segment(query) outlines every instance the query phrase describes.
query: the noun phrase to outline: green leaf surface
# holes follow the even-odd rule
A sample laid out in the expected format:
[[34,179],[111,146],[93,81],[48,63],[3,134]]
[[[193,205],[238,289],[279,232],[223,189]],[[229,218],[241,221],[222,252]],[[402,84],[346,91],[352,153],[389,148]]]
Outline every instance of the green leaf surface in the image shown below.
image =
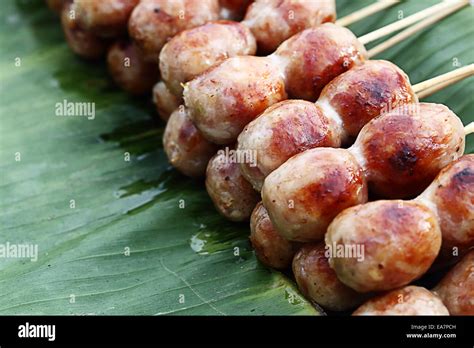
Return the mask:
[[[231,224],[216,213],[201,182],[186,178],[169,167],[161,146],[162,123],[153,117],[153,109],[147,100],[131,98],[116,88],[107,75],[104,64],[86,62],[74,56],[65,43],[58,21],[41,0],[5,0],[0,13],[0,243],[38,245],[38,261],[22,258],[0,258],[0,314],[120,314],[289,315],[295,314],[312,315],[322,313],[299,295],[292,280],[285,275],[265,268],[256,259],[248,241],[248,224]],[[415,83],[454,69],[453,63],[464,65],[474,62],[474,9],[469,7],[384,53],[380,58],[389,59],[406,71]],[[474,85],[472,77],[432,96],[427,100],[446,104],[467,123],[474,120]],[[360,35],[398,19],[401,10],[405,16],[433,4],[437,1],[406,1],[391,9],[351,26],[355,33]],[[95,102],[96,118],[55,116],[55,105],[64,101]],[[370,3],[366,1],[337,0],[338,14],[342,16]],[[467,152],[474,152],[474,142],[469,139]],[[130,161],[123,160],[130,152]]]

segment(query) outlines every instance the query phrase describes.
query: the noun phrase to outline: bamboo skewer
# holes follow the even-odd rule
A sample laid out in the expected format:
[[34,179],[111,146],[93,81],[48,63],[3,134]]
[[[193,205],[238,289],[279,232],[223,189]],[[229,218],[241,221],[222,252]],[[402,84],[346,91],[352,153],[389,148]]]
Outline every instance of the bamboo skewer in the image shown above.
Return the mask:
[[462,8],[468,4],[463,1],[457,2],[457,4],[421,21],[396,35],[382,43],[376,46],[368,51],[368,56],[372,57],[380,53],[397,44],[418,32],[426,28],[439,21]]
[[461,80],[474,75],[474,64],[471,64],[464,67],[460,68],[439,76],[433,78],[419,83],[413,86],[413,91],[417,94],[419,98],[423,98],[428,96],[448,86]]
[[469,4],[469,0],[446,0],[440,3],[423,10],[403,19],[376,30],[363,36],[359,37],[360,42],[365,45],[369,43],[391,34],[395,32],[405,28],[419,21],[436,14],[441,11],[443,12],[448,9],[462,5],[461,7]]
[[363,19],[394,5],[398,4],[401,1],[397,0],[380,0],[375,3],[368,6],[352,13],[348,15],[337,20],[335,23],[341,26],[347,26]]
[[469,124],[464,127],[464,131],[466,136],[470,134],[474,133],[474,122],[470,122]]

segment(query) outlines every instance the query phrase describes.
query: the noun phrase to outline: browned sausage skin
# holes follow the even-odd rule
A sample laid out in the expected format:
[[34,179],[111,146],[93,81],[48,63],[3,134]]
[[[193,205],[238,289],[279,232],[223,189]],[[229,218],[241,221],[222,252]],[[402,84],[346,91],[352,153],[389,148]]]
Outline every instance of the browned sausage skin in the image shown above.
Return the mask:
[[296,154],[315,147],[339,147],[341,138],[339,125],[336,121],[326,115],[318,105],[310,102],[299,100],[287,100],[273,105],[267,109],[256,119],[246,126],[238,138],[238,150],[243,151],[255,151],[257,155],[257,161],[256,165],[249,163],[241,163],[241,169],[244,176],[253,186],[256,190],[260,191],[265,177],[291,157]]
[[141,0],[139,4],[135,7],[130,17],[128,24],[128,31],[130,36],[137,44],[144,55],[144,59],[157,63],[159,58],[159,53],[169,38],[183,30],[199,26],[209,21],[218,19],[219,11],[218,0],[175,0],[171,1],[167,0]]
[[370,300],[358,308],[353,314],[354,316],[367,315],[449,315],[449,312],[438,296],[437,296],[425,288],[414,286],[406,286],[406,287],[389,292]]
[[[316,105],[302,100],[290,100],[281,102],[271,106],[258,117],[246,126],[238,139],[238,149],[256,151],[258,155],[258,166],[252,167],[247,164],[242,164],[242,174],[251,182],[255,189],[260,190],[265,177],[294,155],[310,148],[326,146],[331,147],[338,147],[343,143],[347,143],[353,136],[357,134],[362,126],[376,116],[386,111],[387,106],[409,103],[417,99],[410,86],[408,79],[400,69],[390,62],[382,61],[368,61],[361,66],[353,68],[330,82],[323,91]],[[356,83],[356,77],[362,78],[365,82],[361,85]],[[368,98],[360,98],[361,94]]]
[[312,1],[302,0],[256,0],[249,8],[245,16],[243,23],[248,26],[257,39],[259,50],[263,53],[271,53],[284,41],[292,36],[305,29],[312,28],[322,23],[335,21],[336,15],[335,0],[329,0]]
[[214,21],[195,28],[183,31],[172,38],[162,49],[159,60],[162,78],[166,83],[171,92],[177,96],[181,96],[183,89],[182,84],[191,80],[209,68],[230,57],[241,55],[254,55],[256,51],[256,45],[255,40],[249,29],[240,23],[228,21]]
[[160,81],[154,85],[152,93],[153,99],[153,103],[155,104],[157,112],[161,119],[167,122],[171,115],[182,103],[182,98],[176,96],[170,92],[166,85],[163,81]]
[[109,72],[116,84],[129,93],[136,95],[148,93],[158,79],[159,74],[157,65],[143,60],[138,48],[132,42],[125,40],[119,40],[109,48],[107,56],[107,63]]
[[73,4],[77,15],[77,19],[81,26],[86,30],[92,32],[96,35],[102,37],[114,37],[126,33],[128,20],[133,9],[138,4],[139,0],[102,0],[98,1],[90,0],[74,0]]
[[363,175],[362,169],[353,156],[346,149],[320,148],[308,150],[294,156],[274,171],[265,179],[262,191],[262,200],[277,231],[284,237],[293,241],[305,242],[322,240],[329,224],[338,213],[348,207],[367,202],[367,187]]
[[[255,57],[243,56],[230,58],[187,83],[184,88],[185,105],[189,108],[195,124],[209,140],[221,144],[230,144],[235,142],[238,135],[248,123],[254,119],[269,106],[287,98],[287,92],[294,97],[316,100],[325,84],[354,65],[360,64],[365,60],[366,52],[351,32],[346,29],[330,23],[327,23],[312,29],[308,29],[284,42],[274,54],[266,57]],[[319,53],[317,60],[315,51]]]
[[402,70],[392,63],[384,60],[371,60],[353,68],[337,77],[326,86],[320,96],[319,103],[328,105],[333,108],[342,122],[345,132],[345,136],[342,142],[346,144],[354,140],[364,125],[377,116],[400,105],[417,103],[418,99],[412,88],[408,77]]
[[355,66],[362,64],[367,58],[367,52],[364,47],[350,30],[332,23],[326,23],[315,28],[305,30],[282,43],[274,55],[285,62],[285,80],[287,93],[292,98],[298,98],[311,101],[317,100],[322,90],[331,80]]
[[270,219],[266,210],[261,202],[259,202],[253,211],[250,220],[250,240],[253,247],[258,258],[263,264],[276,269],[285,269],[289,267],[296,251],[298,244],[289,241],[279,235],[274,229]]
[[438,216],[442,230],[443,238],[442,250],[445,258],[449,259],[456,255],[460,255],[469,249],[474,247],[474,154],[469,154],[460,158],[442,170],[433,182],[417,199],[418,200],[432,207]]
[[447,307],[451,315],[474,315],[474,249],[466,255],[463,258],[458,264],[454,266],[433,290],[442,300]]
[[253,209],[259,201],[260,197],[257,193],[241,174],[239,164],[228,157],[225,150],[219,150],[217,154],[209,161],[206,172],[206,189],[218,212],[231,221],[245,221],[249,219]]
[[186,106],[190,109],[190,115],[196,125],[207,139],[218,144],[230,144],[234,142],[244,127],[268,107],[276,102],[286,99],[286,95],[283,78],[277,65],[264,57],[240,56],[228,59],[192,80],[185,85],[183,94]]
[[337,278],[336,274],[329,264],[324,243],[313,244],[309,243],[302,246],[293,259],[292,269],[297,283],[300,290],[309,300],[316,303],[326,309],[334,311],[344,311],[355,307],[361,303],[367,296],[355,291],[344,284]]
[[450,109],[443,105],[430,103],[422,103],[399,107],[369,122],[362,130],[350,151],[362,154],[366,176],[369,183],[369,190],[383,197],[394,198],[406,198],[413,197],[421,193],[433,180],[442,168],[463,154],[465,143],[464,129],[461,121]]
[[166,126],[163,138],[163,145],[169,161],[174,167],[187,176],[194,177],[204,176],[208,162],[217,150],[216,146],[205,139],[193,124],[185,108],[183,107],[174,111],[171,115]]
[[71,3],[67,3],[61,10],[61,22],[67,43],[73,52],[82,57],[88,59],[98,59],[105,55],[107,48],[107,43],[92,33],[83,29],[76,19]]
[[441,244],[441,232],[435,215],[429,208],[420,203],[396,200],[392,201],[377,201],[353,207],[345,210],[335,218],[328,228],[325,238],[326,244],[334,249],[351,250],[355,248],[361,251],[363,257],[355,257],[351,254],[338,255],[330,257],[330,264],[342,282],[360,292],[389,290],[406,285],[423,275],[429,268],[438,254]]

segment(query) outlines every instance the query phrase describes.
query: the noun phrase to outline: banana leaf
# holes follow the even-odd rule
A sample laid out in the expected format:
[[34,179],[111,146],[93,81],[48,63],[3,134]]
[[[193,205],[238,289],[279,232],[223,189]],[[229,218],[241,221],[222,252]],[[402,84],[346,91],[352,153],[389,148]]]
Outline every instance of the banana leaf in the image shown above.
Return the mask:
[[[90,63],[74,56],[65,43],[58,20],[40,0],[3,0],[0,15],[0,245],[37,245],[37,258],[0,257],[0,314],[143,315],[169,314],[192,315],[316,315],[325,313],[301,296],[289,275],[270,270],[258,262],[248,242],[249,225],[230,223],[216,213],[201,181],[183,177],[168,165],[160,142],[164,124],[155,117],[149,98],[132,98],[116,88],[108,76],[103,62]],[[474,61],[474,10],[466,8],[377,57],[391,60],[408,73],[414,84]],[[426,100],[446,104],[467,123],[474,120],[474,84],[472,78],[456,84],[432,96]],[[358,36],[436,3],[427,0],[405,2],[350,27]],[[95,102],[95,117],[58,117],[55,113],[58,102]],[[372,2],[366,1],[337,0],[338,15],[343,16]],[[474,152],[473,138],[468,141],[466,152]]]

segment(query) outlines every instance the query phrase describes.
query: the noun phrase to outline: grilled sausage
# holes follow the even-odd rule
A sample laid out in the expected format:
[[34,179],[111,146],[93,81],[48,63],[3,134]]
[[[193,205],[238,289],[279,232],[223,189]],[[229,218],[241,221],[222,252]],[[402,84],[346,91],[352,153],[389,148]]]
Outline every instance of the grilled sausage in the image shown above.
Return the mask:
[[197,129],[192,122],[185,108],[181,107],[174,111],[171,115],[166,126],[163,138],[163,145],[169,161],[174,167],[187,176],[194,177],[204,176],[208,162],[217,151],[217,147],[202,137],[201,133]]
[[437,296],[425,288],[414,286],[408,286],[401,289],[394,290],[390,292],[370,300],[358,308],[353,314],[354,316],[367,315],[449,315],[449,312],[438,296]]
[[462,260],[450,270],[447,274],[435,288],[434,291],[442,300],[448,309],[451,315],[474,315],[474,249],[464,256]]
[[182,30],[189,29],[203,24],[209,21],[218,19],[219,11],[218,0],[175,0],[171,1],[167,0],[141,0],[131,14],[128,24],[128,29],[130,37],[135,41],[144,54],[144,59],[154,62],[158,62],[159,54],[162,48],[169,39]]
[[109,72],[116,83],[124,90],[131,94],[138,95],[149,93],[151,89],[158,79],[159,74],[157,65],[143,60],[141,54],[133,43],[129,41],[119,40],[109,48],[107,56],[107,63]]
[[233,143],[243,128],[269,106],[286,98],[283,79],[277,65],[272,61],[264,57],[240,56],[228,59],[192,80],[185,85],[183,94],[186,106],[190,109],[190,114],[197,127],[207,139],[218,144],[226,144]]
[[183,88],[182,84],[191,80],[204,71],[227,58],[239,55],[254,55],[256,50],[256,45],[255,40],[248,28],[238,22],[224,21],[217,21],[207,23],[201,26],[181,32],[170,40],[163,48],[160,54],[160,70],[163,78],[171,92],[177,96],[181,96]]
[[114,37],[126,33],[127,29],[127,23],[131,13],[134,8],[138,4],[139,0],[103,0],[99,1],[83,0],[74,0],[74,8],[76,12],[77,20],[84,29],[91,32],[100,37]]
[[181,105],[182,98],[177,97],[170,92],[166,85],[163,81],[159,81],[153,88],[153,103],[155,104],[157,112],[162,119],[166,122],[169,118],[172,113]]
[[325,237],[326,245],[348,251],[356,250],[363,250],[363,259],[353,257],[350,253],[335,257],[330,257],[329,263],[341,281],[357,291],[362,292],[389,290],[406,285],[423,275],[429,268],[438,254],[441,244],[441,232],[435,215],[430,209],[421,203],[397,200],[390,201],[382,200],[349,208],[340,213],[329,226]]
[[90,32],[83,29],[78,22],[72,9],[72,4],[68,3],[62,8],[61,15],[61,22],[63,31],[67,42],[72,51],[83,58],[90,59],[97,59],[101,57],[106,53],[107,45],[104,41]]
[[289,241],[279,235],[274,229],[267,212],[262,203],[260,201],[251,214],[250,225],[250,240],[253,247],[258,258],[263,264],[276,269],[285,269],[289,267],[297,248],[297,244]]
[[305,297],[326,309],[334,311],[344,311],[355,307],[361,303],[368,296],[358,293],[344,284],[338,279],[334,270],[330,268],[324,243],[303,245],[294,258],[292,267],[295,278],[299,288]]
[[262,200],[277,231],[284,237],[290,240],[304,242],[322,240],[329,224],[336,215],[345,208],[367,201],[367,190],[362,169],[353,156],[345,149],[319,148],[308,150],[291,158],[266,178],[262,190]]
[[244,178],[241,174],[239,164],[227,156],[225,150],[219,150],[217,154],[209,161],[206,172],[206,189],[216,208],[223,216],[232,221],[244,221],[249,219],[254,208],[260,199],[259,195],[255,192],[250,184]]
[[302,30],[315,27],[322,23],[335,21],[336,15],[335,0],[310,1],[304,0],[256,0],[249,8],[245,16],[243,23],[250,28],[257,40],[259,49],[263,53],[271,53],[284,41]]

